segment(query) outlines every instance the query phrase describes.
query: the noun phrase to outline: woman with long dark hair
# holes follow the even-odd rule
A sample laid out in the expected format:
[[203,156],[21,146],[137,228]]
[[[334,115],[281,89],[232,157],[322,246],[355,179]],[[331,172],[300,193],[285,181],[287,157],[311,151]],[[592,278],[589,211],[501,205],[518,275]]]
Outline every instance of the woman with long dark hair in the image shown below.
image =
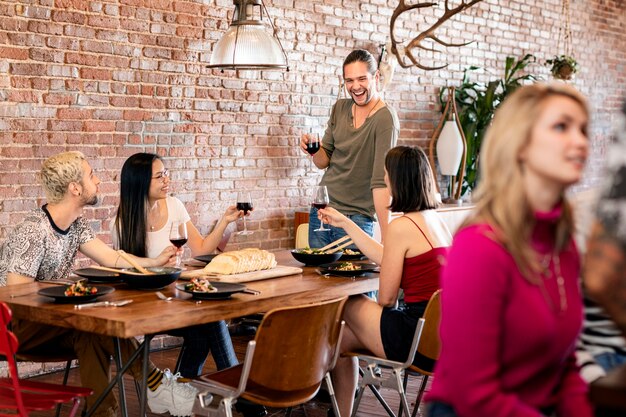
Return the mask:
[[[169,233],[171,222],[175,220],[186,221],[188,229],[188,244],[194,254],[203,254],[213,251],[217,246],[228,223],[238,218],[240,213],[233,207],[229,207],[211,234],[203,238],[191,221],[182,201],[167,195],[170,183],[168,170],[164,166],[162,159],[158,155],[147,153],[137,153],[128,158],[121,171],[121,187],[120,202],[114,224],[113,237],[114,246],[134,255],[150,257],[154,253],[160,253],[164,247],[170,246]],[[208,353],[212,353],[219,370],[238,364],[225,321],[211,323],[175,330],[171,334],[184,337],[184,341],[180,360],[179,372],[185,377],[194,377],[200,374]]]
[[[451,237],[447,227],[436,211],[435,184],[428,159],[421,149],[404,146],[398,146],[389,150],[385,159],[385,182],[392,196],[391,211],[404,214],[391,222],[387,229],[383,246],[360,229],[356,224],[333,208],[319,209],[321,219],[325,222],[345,230],[360,250],[371,260],[381,265],[378,302],[363,295],[352,297],[347,302],[344,317],[346,326],[341,343],[341,352],[367,349],[379,357],[403,362],[407,359],[417,322],[424,312],[429,299],[439,287],[439,274]],[[341,415],[350,417],[358,376],[358,366],[356,357],[340,357],[333,372],[333,376]],[[400,288],[404,290],[404,306],[396,308]]]

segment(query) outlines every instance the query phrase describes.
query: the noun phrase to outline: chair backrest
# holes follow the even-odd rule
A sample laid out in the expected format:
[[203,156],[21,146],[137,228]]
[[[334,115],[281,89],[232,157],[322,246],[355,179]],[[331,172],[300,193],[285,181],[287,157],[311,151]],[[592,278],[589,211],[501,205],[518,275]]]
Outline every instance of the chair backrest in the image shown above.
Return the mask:
[[442,289],[438,289],[431,297],[425,310],[423,317],[425,321],[421,336],[417,348],[417,353],[433,362],[439,359],[441,348],[441,342],[439,332],[439,328],[441,317],[441,302],[440,298]]
[[19,344],[17,338],[12,332],[7,329],[12,317],[12,313],[8,306],[4,303],[0,302],[0,355],[4,356],[8,364],[9,376],[10,376],[13,387],[18,414],[24,416],[28,415],[24,405],[20,389],[16,364],[14,356],[18,349]]
[[298,227],[295,234],[295,249],[301,249],[309,246],[308,235],[309,223],[301,223]]
[[[337,353],[342,323],[342,315],[347,297],[310,305],[277,309],[268,312],[259,326],[255,339],[256,347],[248,381],[275,391],[291,392],[306,391],[321,384],[326,374],[334,364],[335,357]],[[318,390],[314,389],[311,396]]]

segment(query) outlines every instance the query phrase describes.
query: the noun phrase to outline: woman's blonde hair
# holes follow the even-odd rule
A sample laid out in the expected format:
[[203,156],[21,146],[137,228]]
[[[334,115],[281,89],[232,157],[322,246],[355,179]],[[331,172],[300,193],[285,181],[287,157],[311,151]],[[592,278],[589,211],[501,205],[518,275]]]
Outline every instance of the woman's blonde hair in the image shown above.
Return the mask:
[[[521,87],[509,96],[496,111],[493,121],[486,134],[480,153],[480,182],[474,194],[476,205],[475,215],[466,223],[485,222],[493,226],[496,234],[495,239],[506,247],[513,257],[520,270],[531,282],[537,281],[533,277],[540,267],[538,259],[530,246],[530,239],[534,224],[534,214],[526,194],[523,190],[523,170],[520,155],[530,142],[533,127],[545,108],[545,104],[550,97],[559,96],[570,98],[579,104],[587,115],[588,110],[585,98],[574,88],[566,84],[546,84],[538,83]],[[572,210],[568,202],[563,199],[561,216],[557,223],[555,240],[556,250],[562,250],[569,242],[574,230]]]
[[73,182],[82,183],[83,173],[83,166],[81,162],[85,160],[85,156],[80,152],[76,151],[71,151],[58,154],[51,157],[44,161],[39,176],[40,181],[43,187],[48,202],[54,204],[60,202],[66,194],[69,185]]

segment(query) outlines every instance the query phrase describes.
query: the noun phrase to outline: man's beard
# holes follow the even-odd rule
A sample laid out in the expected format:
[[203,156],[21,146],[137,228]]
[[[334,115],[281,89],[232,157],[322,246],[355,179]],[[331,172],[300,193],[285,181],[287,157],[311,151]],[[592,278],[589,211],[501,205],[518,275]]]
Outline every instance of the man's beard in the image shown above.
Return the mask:
[[99,204],[100,202],[100,198],[98,194],[93,194],[93,195],[87,198],[86,196],[83,200],[84,206],[95,206]]

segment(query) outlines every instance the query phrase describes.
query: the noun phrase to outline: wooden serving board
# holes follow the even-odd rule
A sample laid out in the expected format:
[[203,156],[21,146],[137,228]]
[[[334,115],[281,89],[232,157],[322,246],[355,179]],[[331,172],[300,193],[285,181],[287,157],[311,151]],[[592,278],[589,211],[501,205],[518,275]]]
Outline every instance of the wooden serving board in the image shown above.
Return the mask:
[[271,269],[228,275],[213,275],[211,274],[201,275],[202,270],[184,271],[181,273],[180,280],[189,280],[195,277],[201,276],[204,278],[214,281],[233,283],[237,283],[248,282],[266,279],[291,275],[300,274],[303,272],[302,268],[296,267],[278,265]]

